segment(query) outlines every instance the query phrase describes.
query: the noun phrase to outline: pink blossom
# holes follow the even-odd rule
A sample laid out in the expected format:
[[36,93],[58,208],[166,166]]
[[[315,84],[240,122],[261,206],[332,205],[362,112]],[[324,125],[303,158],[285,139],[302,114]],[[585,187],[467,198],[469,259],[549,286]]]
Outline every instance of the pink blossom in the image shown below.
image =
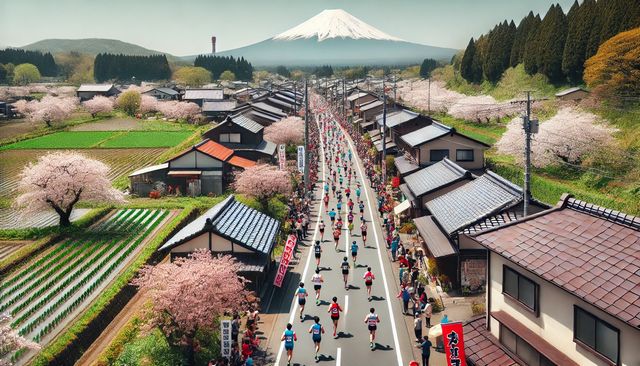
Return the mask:
[[28,112],[27,107],[28,109],[28,103],[26,100],[22,99],[20,99],[12,104],[15,108],[17,112],[23,115],[26,115]]
[[74,97],[70,97],[60,98],[47,95],[43,97],[40,101],[36,100],[29,102],[26,109],[29,119],[36,121],[43,121],[49,126],[51,126],[52,122],[57,122],[69,118],[78,105],[78,99]]
[[104,96],[96,95],[91,99],[83,103],[84,106],[91,115],[94,116],[99,113],[109,113],[113,111],[114,105],[114,100],[110,98]]
[[131,282],[142,290],[148,291],[152,299],[150,326],[158,326],[168,335],[179,333],[185,338],[192,338],[198,329],[211,329],[216,319],[223,314],[242,310],[247,304],[247,300],[250,294],[245,288],[246,280],[238,275],[239,264],[229,255],[213,257],[207,249],[201,249],[196,251],[187,258],[178,258],[172,262],[142,267],[139,276]]
[[239,193],[255,197],[262,201],[277,194],[282,194],[286,195],[291,193],[292,189],[292,184],[289,172],[281,170],[274,166],[267,164],[261,164],[247,168],[243,171],[235,173],[234,189]]
[[0,314],[0,366],[9,366],[12,364],[10,360],[10,354],[20,349],[25,348],[36,350],[41,348],[38,344],[28,340],[19,335],[10,325],[11,321],[11,316],[4,314]]
[[304,142],[304,121],[298,117],[287,117],[266,127],[264,131],[264,139],[278,144],[286,144],[290,145]]
[[141,95],[140,112],[143,114],[154,112],[158,111],[158,100],[154,97],[149,95],[143,94]]
[[78,153],[72,152],[55,152],[40,157],[37,162],[28,164],[21,173],[18,188],[21,193],[15,200],[15,207],[23,209],[25,213],[31,213],[53,208],[60,217],[60,225],[70,225],[69,218],[74,205],[81,200],[86,201],[123,202],[122,193],[112,187],[107,175],[109,167],[102,162],[88,158]]
[[197,104],[189,102],[167,101],[162,102],[158,102],[157,105],[158,111],[166,117],[170,119],[174,119],[191,120],[195,118],[200,112],[200,108]]

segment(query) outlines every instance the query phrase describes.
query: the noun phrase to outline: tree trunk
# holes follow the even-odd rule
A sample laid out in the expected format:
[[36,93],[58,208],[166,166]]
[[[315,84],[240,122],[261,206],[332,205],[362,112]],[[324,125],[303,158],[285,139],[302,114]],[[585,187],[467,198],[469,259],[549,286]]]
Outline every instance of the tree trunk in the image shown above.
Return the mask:
[[60,218],[59,223],[60,226],[63,227],[68,227],[71,225],[70,218],[70,212],[68,213],[64,212],[66,213],[59,213]]
[[195,360],[195,356],[194,339],[190,337],[187,341],[187,343],[184,348],[184,352],[186,364],[186,366],[194,366],[196,365]]

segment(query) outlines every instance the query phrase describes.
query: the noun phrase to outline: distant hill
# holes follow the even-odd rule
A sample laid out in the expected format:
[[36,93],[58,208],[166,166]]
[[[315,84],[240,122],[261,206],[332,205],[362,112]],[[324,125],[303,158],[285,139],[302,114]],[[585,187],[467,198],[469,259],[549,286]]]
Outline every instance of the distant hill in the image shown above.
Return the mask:
[[168,61],[179,61],[179,58],[165,52],[145,48],[134,44],[112,39],[89,38],[85,39],[45,39],[19,48],[27,50],[36,50],[44,52],[49,52],[53,54],[57,53],[76,52],[86,54],[95,55],[99,53],[106,53],[132,55],[138,55],[145,56],[149,55],[166,54]]

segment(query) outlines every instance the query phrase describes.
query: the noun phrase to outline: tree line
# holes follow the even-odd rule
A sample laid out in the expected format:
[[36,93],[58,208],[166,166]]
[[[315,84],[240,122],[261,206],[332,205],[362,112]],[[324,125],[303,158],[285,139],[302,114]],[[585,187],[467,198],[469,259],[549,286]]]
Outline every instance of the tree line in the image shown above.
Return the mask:
[[566,15],[559,4],[552,5],[544,17],[531,12],[521,20],[517,27],[513,21],[503,21],[486,34],[482,35],[477,39],[471,38],[460,61],[459,70],[463,78],[470,82],[478,83],[484,80],[496,83],[507,68],[523,63],[527,74],[543,73],[554,83],[568,82],[579,85],[582,81],[585,61],[596,54],[600,45],[618,33],[640,26],[640,2],[636,0],[584,0],[580,5],[576,0]]
[[8,48],[0,51],[0,64],[10,64],[17,65],[26,63],[35,65],[43,76],[56,76],[58,72],[58,68],[51,53],[43,53],[39,51],[30,51],[19,49]]
[[109,80],[130,80],[135,77],[138,80],[167,80],[171,78],[171,71],[167,59],[165,55],[138,56],[118,54],[101,53],[96,56],[94,63],[94,77],[97,82],[103,82]]
[[252,80],[253,74],[253,67],[251,63],[247,61],[242,57],[237,59],[231,56],[223,57],[225,56],[212,56],[198,55],[194,62],[194,66],[203,68],[211,72],[213,79],[218,80],[224,71],[231,71],[235,76],[237,80],[248,81]]

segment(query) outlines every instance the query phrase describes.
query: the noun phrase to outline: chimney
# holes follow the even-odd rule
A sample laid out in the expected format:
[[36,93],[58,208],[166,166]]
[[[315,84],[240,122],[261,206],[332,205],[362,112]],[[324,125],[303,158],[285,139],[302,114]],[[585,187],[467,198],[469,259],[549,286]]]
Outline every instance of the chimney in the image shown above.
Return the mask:
[[215,54],[216,52],[216,37],[214,36],[211,37],[212,50],[212,54]]

